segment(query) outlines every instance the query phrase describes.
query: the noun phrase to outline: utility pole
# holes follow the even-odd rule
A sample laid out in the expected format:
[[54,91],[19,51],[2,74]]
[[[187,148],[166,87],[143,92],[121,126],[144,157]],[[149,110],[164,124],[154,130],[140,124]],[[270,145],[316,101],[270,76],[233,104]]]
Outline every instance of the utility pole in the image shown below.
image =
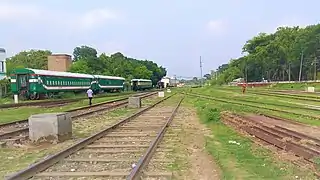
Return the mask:
[[289,83],[291,80],[291,63],[289,61]]
[[315,56],[314,61],[314,81],[318,80],[317,79],[317,56]]
[[201,79],[200,80],[200,84],[202,88],[202,60],[200,55],[200,71],[201,75],[200,77]]
[[304,55],[302,50],[301,55],[300,65],[299,76],[299,83],[301,80],[301,73],[302,69],[303,55]]

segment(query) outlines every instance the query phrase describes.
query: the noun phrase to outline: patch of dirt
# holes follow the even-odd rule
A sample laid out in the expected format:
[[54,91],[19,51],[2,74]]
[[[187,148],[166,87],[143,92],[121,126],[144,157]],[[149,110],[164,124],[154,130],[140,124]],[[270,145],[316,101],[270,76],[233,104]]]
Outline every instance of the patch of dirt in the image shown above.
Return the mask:
[[189,162],[190,166],[187,173],[185,174],[187,179],[201,180],[205,180],[220,179],[220,170],[218,166],[214,161],[213,157],[205,150],[205,143],[206,145],[205,136],[212,136],[209,130],[204,126],[206,125],[201,124],[195,110],[191,108],[182,107],[179,111],[180,117],[177,117],[182,124],[186,136],[183,137],[182,141],[185,146],[188,156],[187,158]]

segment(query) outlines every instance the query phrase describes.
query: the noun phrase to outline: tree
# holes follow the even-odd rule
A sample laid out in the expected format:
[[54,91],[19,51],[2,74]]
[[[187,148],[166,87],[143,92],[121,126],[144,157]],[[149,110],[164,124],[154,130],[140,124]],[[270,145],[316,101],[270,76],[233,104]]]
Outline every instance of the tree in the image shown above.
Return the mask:
[[82,46],[80,47],[76,47],[73,52],[74,60],[75,61],[77,61],[81,59],[84,59],[97,58],[97,53],[96,49],[93,48],[88,46]]
[[320,49],[320,24],[315,25],[311,25],[305,28],[295,27],[279,27],[276,32],[271,34],[261,33],[246,42],[242,49],[247,55],[237,59],[232,59],[228,64],[224,64],[218,67],[216,71],[218,75],[218,79],[213,79],[211,84],[218,84],[230,82],[233,78],[240,77],[245,78],[248,82],[253,81],[260,81],[263,79],[267,79],[272,81],[287,80],[295,81],[299,80],[300,60],[303,52],[304,57],[302,68],[302,80],[317,79],[317,72],[320,71],[319,63]]
[[70,72],[86,73],[93,74],[98,74],[114,76],[118,76],[126,78],[128,82],[129,81],[134,78],[151,79],[154,85],[166,75],[166,69],[160,66],[160,67],[155,63],[151,61],[147,60],[138,60],[133,58],[125,57],[122,53],[118,52],[108,56],[104,52],[98,57],[95,49],[87,46],[83,46],[74,48],[74,62],[70,69]]
[[23,51],[9,58],[7,58],[6,63],[7,73],[8,75],[14,70],[18,68],[26,68],[43,69],[47,69],[48,64],[47,57],[52,54],[52,52],[47,50],[31,50],[29,51]]
[[206,74],[202,77],[204,77],[208,80],[212,79],[211,78],[211,75],[210,74]]

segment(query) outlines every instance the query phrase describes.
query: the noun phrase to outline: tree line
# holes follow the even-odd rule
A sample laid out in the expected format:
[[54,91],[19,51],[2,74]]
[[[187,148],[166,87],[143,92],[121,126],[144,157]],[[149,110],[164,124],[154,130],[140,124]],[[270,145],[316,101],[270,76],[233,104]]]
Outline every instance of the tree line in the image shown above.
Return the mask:
[[[81,46],[75,48],[73,52],[73,62],[69,70],[70,72],[79,73],[94,74],[125,77],[127,81],[129,81],[134,78],[150,79],[155,84],[167,73],[166,69],[149,60],[141,60],[128,57],[125,56],[119,52],[116,53],[109,56],[104,53],[98,55],[97,50],[91,47],[87,46]],[[31,50],[29,51],[23,51],[7,59],[6,63],[7,65],[7,76],[15,69],[22,68],[47,69],[48,64],[47,57],[53,53],[48,50]]]
[[246,42],[241,51],[247,55],[236,59],[231,59],[229,63],[220,65],[213,74],[213,84],[222,84],[227,83],[237,78],[244,78],[246,82],[260,81],[263,79],[271,81],[288,81],[311,80],[315,80],[320,77],[317,72],[320,70],[319,60],[320,52],[320,24],[315,25],[310,25],[304,28],[298,26],[292,27],[279,27],[275,33],[268,34],[266,33],[261,33]]

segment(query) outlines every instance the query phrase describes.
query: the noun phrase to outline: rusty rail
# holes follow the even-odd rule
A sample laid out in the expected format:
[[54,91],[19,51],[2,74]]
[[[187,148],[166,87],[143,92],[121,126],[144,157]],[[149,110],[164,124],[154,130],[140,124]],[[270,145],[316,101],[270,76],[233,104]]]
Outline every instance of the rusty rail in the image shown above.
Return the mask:
[[[256,122],[252,119],[246,118],[240,115],[234,115],[237,117],[241,117],[235,123],[233,117],[228,115],[224,116],[226,124],[230,124],[233,126],[238,127],[246,132],[251,135],[267,143],[289,152],[289,151],[315,165],[314,158],[319,157],[320,153],[319,149],[317,150],[313,149],[317,145],[311,144],[307,144],[308,146],[301,145],[297,143],[299,141],[303,139],[312,140],[316,142],[320,140],[310,136],[275,125],[275,127],[269,127],[262,124],[263,123]],[[284,140],[285,136],[293,139],[291,140]],[[255,124],[253,125],[246,122],[248,122]],[[240,125],[239,121],[243,122]]]

